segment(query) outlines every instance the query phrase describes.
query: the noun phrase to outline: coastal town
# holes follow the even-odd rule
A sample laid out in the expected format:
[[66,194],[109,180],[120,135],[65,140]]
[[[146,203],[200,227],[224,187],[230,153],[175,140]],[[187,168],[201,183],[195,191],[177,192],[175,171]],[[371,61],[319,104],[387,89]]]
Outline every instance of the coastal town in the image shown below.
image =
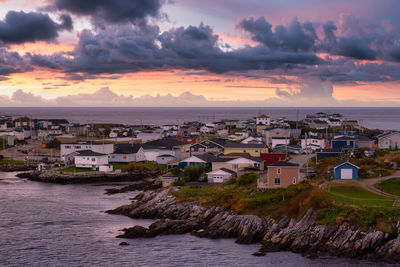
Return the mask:
[[[131,125],[96,123],[86,124],[69,123],[67,119],[43,119],[2,115],[0,122],[0,171],[20,171],[19,177],[46,183],[66,183],[129,182],[125,187],[106,189],[107,195],[135,191],[144,191],[131,206],[118,208],[110,213],[121,214],[136,218],[169,218],[173,221],[156,221],[149,229],[138,226],[124,230],[123,238],[152,237],[156,235],[186,233],[208,237],[238,237],[239,243],[260,242],[264,245],[260,251],[262,255],[271,249],[289,249],[296,252],[298,246],[275,242],[272,235],[266,239],[268,227],[260,227],[267,222],[287,225],[280,231],[285,231],[299,224],[307,230],[305,235],[313,235],[315,226],[311,222],[338,227],[327,238],[341,238],[342,242],[349,242],[343,235],[353,235],[355,225],[361,238],[358,242],[371,238],[367,232],[397,234],[398,217],[400,213],[400,154],[398,148],[400,141],[400,131],[371,129],[360,126],[358,120],[347,120],[340,114],[319,113],[307,115],[304,119],[293,121],[282,118],[272,118],[263,113],[247,120],[224,120],[207,123],[199,121],[186,122],[178,125]],[[197,214],[198,210],[189,212],[186,206],[175,203],[198,203],[190,209],[206,209],[216,217],[233,213],[236,221],[224,221],[228,225],[237,225],[227,233],[222,232],[225,226],[199,233],[213,219],[194,216],[183,220],[187,214]],[[371,243],[369,249],[386,246],[395,240],[378,235],[379,240]],[[340,254],[336,254],[334,249],[321,244],[321,248],[333,255],[355,257],[348,251],[340,250]],[[255,238],[251,228],[263,228],[264,239]],[[390,253],[369,256],[391,262],[398,258],[386,258]],[[285,218],[302,218],[296,225],[285,224]],[[162,214],[172,208],[178,210],[182,215]],[[155,206],[150,205],[154,198],[161,202]],[[334,245],[348,247],[347,243]],[[368,254],[358,251],[360,257]],[[220,207],[226,214],[215,209]],[[360,211],[365,215],[356,216]]]

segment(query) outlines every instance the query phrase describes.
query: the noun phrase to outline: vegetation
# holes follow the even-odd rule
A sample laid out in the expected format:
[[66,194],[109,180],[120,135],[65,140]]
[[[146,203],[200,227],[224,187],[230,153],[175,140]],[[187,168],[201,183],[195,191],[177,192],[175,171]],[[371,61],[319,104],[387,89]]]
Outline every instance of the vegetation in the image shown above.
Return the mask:
[[367,206],[386,207],[392,207],[394,199],[387,197],[375,194],[371,192],[365,190],[359,187],[354,186],[342,185],[331,185],[330,191],[332,199],[337,203],[345,205]]
[[400,178],[393,178],[382,182],[375,185],[374,185],[377,189],[382,190],[387,193],[394,195],[400,196]]
[[56,138],[50,141],[46,144],[46,148],[51,149],[60,149],[61,145],[61,141],[58,139]]
[[254,183],[254,181],[256,181],[258,177],[256,173],[250,172],[252,173],[247,173],[240,176],[237,180],[237,184],[240,185],[246,185]]
[[121,165],[123,171],[139,171],[143,172],[156,171],[160,171],[166,169],[166,166],[164,165],[159,165],[153,162],[146,162],[142,163],[136,162],[131,162],[133,163],[129,163],[124,166]]
[[67,167],[69,168],[65,168],[59,169],[59,171],[61,174],[65,173],[69,174],[74,173],[91,173],[98,172],[97,170],[87,169],[71,167]]
[[1,161],[0,159],[0,165],[19,165],[34,164],[34,162],[23,161],[17,160],[6,159],[2,159]]
[[205,167],[203,164],[199,164],[195,166],[188,166],[183,170],[182,177],[185,182],[198,181],[205,173]]

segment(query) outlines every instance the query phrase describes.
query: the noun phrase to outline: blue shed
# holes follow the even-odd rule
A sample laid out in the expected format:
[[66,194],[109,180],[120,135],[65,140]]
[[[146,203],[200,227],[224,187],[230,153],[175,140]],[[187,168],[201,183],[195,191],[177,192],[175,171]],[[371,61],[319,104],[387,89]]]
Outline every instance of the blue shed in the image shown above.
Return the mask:
[[358,140],[353,137],[349,136],[341,136],[341,137],[331,140],[331,146],[333,149],[352,150],[358,148]]
[[343,161],[334,165],[334,178],[337,179],[358,179],[358,171],[359,167],[347,161]]

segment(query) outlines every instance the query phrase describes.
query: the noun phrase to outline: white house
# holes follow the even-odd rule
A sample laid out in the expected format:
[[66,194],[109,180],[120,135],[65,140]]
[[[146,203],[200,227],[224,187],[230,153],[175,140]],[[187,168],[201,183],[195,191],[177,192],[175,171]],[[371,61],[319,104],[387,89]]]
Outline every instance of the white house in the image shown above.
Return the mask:
[[214,133],[215,131],[215,126],[209,125],[205,125],[201,127],[200,128],[200,132],[203,134],[207,134]]
[[166,155],[166,154],[174,156],[177,160],[181,160],[185,158],[189,155],[189,150],[190,144],[188,144],[172,138],[162,138],[164,139],[154,140],[143,144],[143,148],[145,153],[146,161],[157,161],[157,157],[161,155]]
[[307,138],[301,139],[301,144],[302,150],[310,150],[314,151],[318,149],[325,149],[326,147],[326,140],[322,138],[314,137],[311,137]]
[[284,137],[273,137],[271,140],[271,147],[272,149],[276,147],[278,145],[288,145],[290,142],[290,138]]
[[161,133],[149,133],[139,132],[141,133],[137,133],[136,137],[138,138],[136,139],[141,139],[143,144],[144,143],[151,141],[156,140],[163,138]]
[[232,178],[236,176],[236,172],[233,171],[225,168],[221,168],[207,173],[208,181],[208,183],[225,183],[232,179]]
[[400,132],[396,131],[389,131],[377,136],[378,140],[378,148],[381,149],[391,149],[400,148]]
[[329,126],[334,127],[341,127],[342,123],[343,122],[339,119],[333,118],[329,118],[329,120],[327,120],[327,121],[329,125]]
[[243,144],[262,144],[263,142],[262,138],[260,137],[256,137],[250,136],[240,142]]
[[265,115],[261,115],[257,117],[256,120],[256,124],[258,125],[262,124],[260,125],[265,125],[269,126],[271,124],[271,120],[269,116]]
[[146,160],[145,158],[145,154],[144,149],[143,149],[141,144],[117,144],[116,147],[115,151],[109,155],[109,161],[112,162],[126,163],[133,162],[142,162]]
[[75,152],[86,150],[90,150],[97,153],[106,154],[110,154],[114,152],[114,144],[109,143],[89,142],[81,142],[79,143],[67,143],[61,144],[61,158],[64,162],[66,160],[66,156]]
[[176,161],[176,157],[172,155],[166,154],[162,154],[164,155],[160,155],[156,157],[156,162],[157,164],[166,165]]
[[26,129],[20,128],[16,128],[15,130],[14,128],[13,134],[17,140],[24,140],[30,137],[31,137],[31,131]]
[[75,166],[75,167],[80,168],[100,169],[98,168],[101,166],[105,166],[109,164],[108,155],[106,154],[99,153],[89,150],[81,150],[83,151],[78,151],[74,158]]

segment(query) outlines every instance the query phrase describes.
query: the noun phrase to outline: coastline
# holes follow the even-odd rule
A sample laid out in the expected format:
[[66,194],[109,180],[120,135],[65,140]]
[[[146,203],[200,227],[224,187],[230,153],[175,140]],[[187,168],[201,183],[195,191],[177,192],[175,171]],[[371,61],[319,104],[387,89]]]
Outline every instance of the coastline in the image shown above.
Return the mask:
[[172,188],[160,192],[146,191],[139,194],[134,198],[132,203],[107,211],[107,213],[125,215],[132,218],[149,219],[158,219],[147,228],[139,226],[123,229],[123,234],[117,237],[126,238],[155,237],[159,235],[182,234],[189,233],[198,237],[217,238],[235,238],[237,243],[245,244],[258,243],[262,245],[260,251],[254,255],[259,256],[265,255],[267,252],[288,251],[305,254],[314,257],[326,254],[339,257],[360,259],[391,263],[400,263],[400,228],[396,234],[390,234],[379,231],[371,232],[363,232],[357,227],[346,225],[337,226],[333,225],[324,226],[315,224],[313,211],[309,210],[301,219],[283,218],[276,222],[272,219],[263,219],[253,215],[240,215],[224,211],[217,207],[208,208],[200,206],[196,203],[177,203],[177,199],[171,194],[178,189]]

